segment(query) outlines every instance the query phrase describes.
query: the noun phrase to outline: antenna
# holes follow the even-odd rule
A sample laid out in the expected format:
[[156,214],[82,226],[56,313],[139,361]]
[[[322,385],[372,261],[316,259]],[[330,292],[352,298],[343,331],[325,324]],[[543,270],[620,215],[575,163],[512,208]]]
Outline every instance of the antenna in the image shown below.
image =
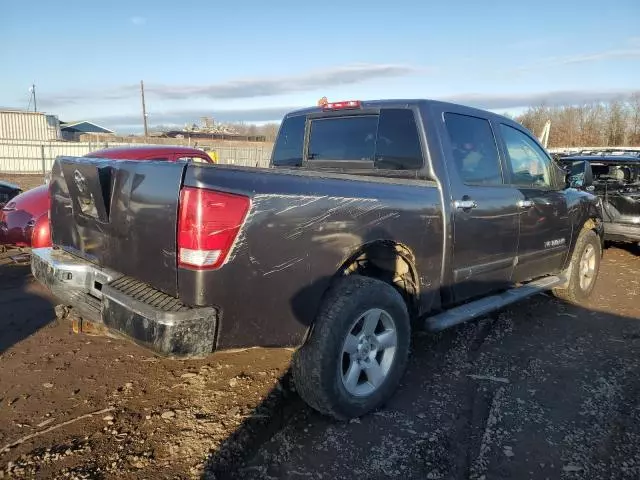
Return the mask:
[[144,92],[144,85],[142,79],[140,82],[141,92],[142,112],[143,116],[144,134],[145,138],[148,137],[148,130],[147,117],[145,101]]

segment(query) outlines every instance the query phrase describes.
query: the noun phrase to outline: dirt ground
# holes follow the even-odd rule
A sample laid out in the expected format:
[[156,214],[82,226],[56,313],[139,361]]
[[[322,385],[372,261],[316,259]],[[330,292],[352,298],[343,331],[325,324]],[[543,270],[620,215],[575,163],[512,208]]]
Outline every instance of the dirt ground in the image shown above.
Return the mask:
[[89,478],[93,479],[218,478],[288,478],[519,479],[640,479],[640,255],[614,247],[606,251],[596,290],[588,305],[570,306],[544,294],[479,320],[436,335],[416,333],[409,369],[398,392],[382,410],[348,423],[336,423],[311,411],[298,399],[288,375],[289,350],[256,350],[216,354],[205,360],[180,361],[158,358],[125,340],[72,333],[68,322],[55,320],[53,300],[29,276],[27,266],[0,265],[0,478]]

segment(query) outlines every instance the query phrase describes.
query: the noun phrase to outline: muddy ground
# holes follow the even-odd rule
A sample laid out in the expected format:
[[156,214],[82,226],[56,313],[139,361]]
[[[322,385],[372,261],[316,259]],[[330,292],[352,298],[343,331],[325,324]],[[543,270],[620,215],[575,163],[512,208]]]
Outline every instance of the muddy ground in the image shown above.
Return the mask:
[[589,304],[577,307],[543,294],[475,322],[435,335],[415,333],[412,358],[401,388],[388,405],[373,414],[348,423],[336,423],[311,411],[297,397],[287,372],[291,352],[284,350],[256,350],[217,354],[205,360],[178,361],[159,358],[121,339],[73,334],[67,321],[55,321],[54,302],[29,276],[27,266],[0,265],[0,478],[147,478],[278,478],[529,479],[640,479],[640,255],[616,247],[606,251],[595,294]]

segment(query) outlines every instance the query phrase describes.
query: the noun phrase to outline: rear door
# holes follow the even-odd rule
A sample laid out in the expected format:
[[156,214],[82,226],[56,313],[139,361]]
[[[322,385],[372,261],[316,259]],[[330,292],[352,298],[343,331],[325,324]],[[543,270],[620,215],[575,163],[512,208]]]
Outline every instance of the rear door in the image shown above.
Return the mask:
[[511,185],[521,193],[522,197],[519,203],[520,211],[520,237],[517,255],[518,259],[514,274],[514,281],[525,281],[559,271],[564,264],[570,243],[571,227],[563,185],[554,178],[555,170],[552,166],[552,160],[531,136],[521,129],[500,123],[500,132],[504,142]]
[[456,302],[489,293],[509,286],[517,251],[519,231],[518,210],[519,191],[506,183],[503,167],[492,126],[488,119],[470,115],[463,111],[443,112],[445,134],[442,139],[449,153],[446,157],[451,162],[447,165],[451,184],[453,221],[452,290]]
[[50,186],[52,238],[55,245],[99,265],[136,278],[170,295],[177,295],[176,231],[179,196],[184,169],[187,164],[183,162],[106,160],[85,158],[59,157],[54,164]]

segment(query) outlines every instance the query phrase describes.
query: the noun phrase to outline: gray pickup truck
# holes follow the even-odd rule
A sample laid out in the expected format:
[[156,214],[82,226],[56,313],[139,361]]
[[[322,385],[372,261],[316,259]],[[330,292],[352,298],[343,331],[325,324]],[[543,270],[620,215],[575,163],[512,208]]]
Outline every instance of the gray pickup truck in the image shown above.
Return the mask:
[[469,107],[429,100],[343,101],[290,113],[283,120],[268,169],[242,168],[233,166],[60,157],[55,161],[50,186],[53,247],[33,250],[32,273],[85,321],[123,335],[159,353],[174,356],[200,356],[231,348],[295,346],[292,369],[297,392],[314,409],[340,419],[363,415],[385,402],[397,388],[407,362],[412,327],[439,331],[542,291],[551,290],[564,299],[580,303],[590,295],[597,276],[602,249],[603,224],[598,199],[584,190],[591,177],[585,162],[583,179],[573,186],[564,172],[524,127],[502,116]]

